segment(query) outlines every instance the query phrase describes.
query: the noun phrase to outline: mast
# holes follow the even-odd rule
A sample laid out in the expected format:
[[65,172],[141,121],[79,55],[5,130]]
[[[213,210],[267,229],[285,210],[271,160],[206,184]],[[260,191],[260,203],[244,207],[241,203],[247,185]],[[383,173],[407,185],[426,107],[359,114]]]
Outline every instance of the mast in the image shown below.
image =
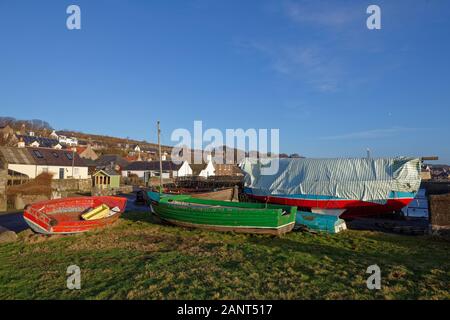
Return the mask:
[[161,151],[160,134],[161,133],[160,126],[160,121],[157,121],[157,125],[158,139],[159,159],[160,171],[160,185],[159,192],[162,193],[163,182],[162,173],[162,158]]

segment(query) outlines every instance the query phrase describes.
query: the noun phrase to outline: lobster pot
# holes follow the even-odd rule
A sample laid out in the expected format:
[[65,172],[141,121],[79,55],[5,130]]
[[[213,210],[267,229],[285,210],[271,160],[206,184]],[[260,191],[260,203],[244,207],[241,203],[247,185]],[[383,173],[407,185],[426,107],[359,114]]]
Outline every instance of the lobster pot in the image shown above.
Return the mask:
[[449,235],[450,233],[450,193],[442,195],[430,195],[429,199],[430,219],[430,227],[432,233],[444,234]]
[[345,221],[337,216],[333,215],[318,214],[310,212],[297,212],[296,219],[296,225],[301,227],[305,227],[310,230],[317,231],[326,232],[332,234],[340,232],[347,229]]

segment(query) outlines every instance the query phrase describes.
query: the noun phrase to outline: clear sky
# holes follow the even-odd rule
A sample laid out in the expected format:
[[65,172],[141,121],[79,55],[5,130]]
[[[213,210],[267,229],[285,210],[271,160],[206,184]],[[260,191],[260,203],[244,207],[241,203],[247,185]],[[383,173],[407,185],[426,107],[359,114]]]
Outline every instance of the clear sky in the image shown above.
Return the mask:
[[[248,1],[215,0],[151,1],[61,0],[45,1],[0,0],[0,115],[26,119],[39,118],[47,121],[56,128],[156,141],[155,121],[161,119],[164,144],[171,144],[170,133],[177,128],[193,129],[193,120],[202,120],[205,128],[280,128],[280,151],[288,153],[296,152],[309,157],[330,157],[365,156],[366,148],[371,148],[373,156],[422,155],[439,155],[442,163],[450,163],[450,0],[347,1]],[[66,8],[71,4],[80,5],[82,29],[69,31],[66,27]],[[366,9],[372,3],[381,7],[382,30],[368,30]]]

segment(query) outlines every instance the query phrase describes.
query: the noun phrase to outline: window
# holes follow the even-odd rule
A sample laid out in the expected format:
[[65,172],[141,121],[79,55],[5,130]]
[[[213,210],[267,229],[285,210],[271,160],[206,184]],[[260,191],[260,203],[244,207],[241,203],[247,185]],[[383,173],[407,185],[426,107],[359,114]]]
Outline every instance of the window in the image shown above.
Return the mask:
[[66,157],[70,160],[73,160],[73,158],[72,154],[68,153],[65,153]]
[[38,150],[33,150],[34,155],[38,158],[44,158],[40,151]]

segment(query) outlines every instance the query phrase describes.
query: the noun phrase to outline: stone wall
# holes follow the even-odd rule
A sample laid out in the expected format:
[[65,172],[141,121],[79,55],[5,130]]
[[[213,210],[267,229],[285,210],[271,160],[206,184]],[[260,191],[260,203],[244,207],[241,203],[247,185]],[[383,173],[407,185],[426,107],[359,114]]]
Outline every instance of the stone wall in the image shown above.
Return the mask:
[[14,205],[16,210],[23,210],[26,205],[35,203],[36,202],[44,201],[49,200],[49,197],[45,195],[15,195],[14,198]]
[[443,195],[431,195],[429,198],[430,220],[430,223],[432,231],[433,232],[449,234],[450,232],[450,193]]
[[[58,180],[54,179],[56,180],[52,180],[52,188],[57,190],[56,191],[53,196],[58,195],[58,197],[63,196],[67,196],[68,193],[80,192],[85,193],[90,193],[92,188],[92,179],[70,179]],[[0,212],[8,211],[8,205],[6,193],[7,179],[7,170],[0,168]],[[48,197],[41,195],[20,195],[10,199],[13,200],[15,208],[19,210],[23,209],[24,205],[31,203],[48,199]]]
[[132,193],[133,191],[133,186],[124,185],[126,186],[121,186],[118,188],[101,188],[93,187],[91,192],[92,196],[112,196],[123,193],[127,194],[128,193]]
[[91,192],[92,186],[92,180],[90,179],[63,179],[59,180],[55,179],[56,180],[52,180],[52,188],[57,190],[57,191],[61,193],[72,192],[80,192],[87,193]]

